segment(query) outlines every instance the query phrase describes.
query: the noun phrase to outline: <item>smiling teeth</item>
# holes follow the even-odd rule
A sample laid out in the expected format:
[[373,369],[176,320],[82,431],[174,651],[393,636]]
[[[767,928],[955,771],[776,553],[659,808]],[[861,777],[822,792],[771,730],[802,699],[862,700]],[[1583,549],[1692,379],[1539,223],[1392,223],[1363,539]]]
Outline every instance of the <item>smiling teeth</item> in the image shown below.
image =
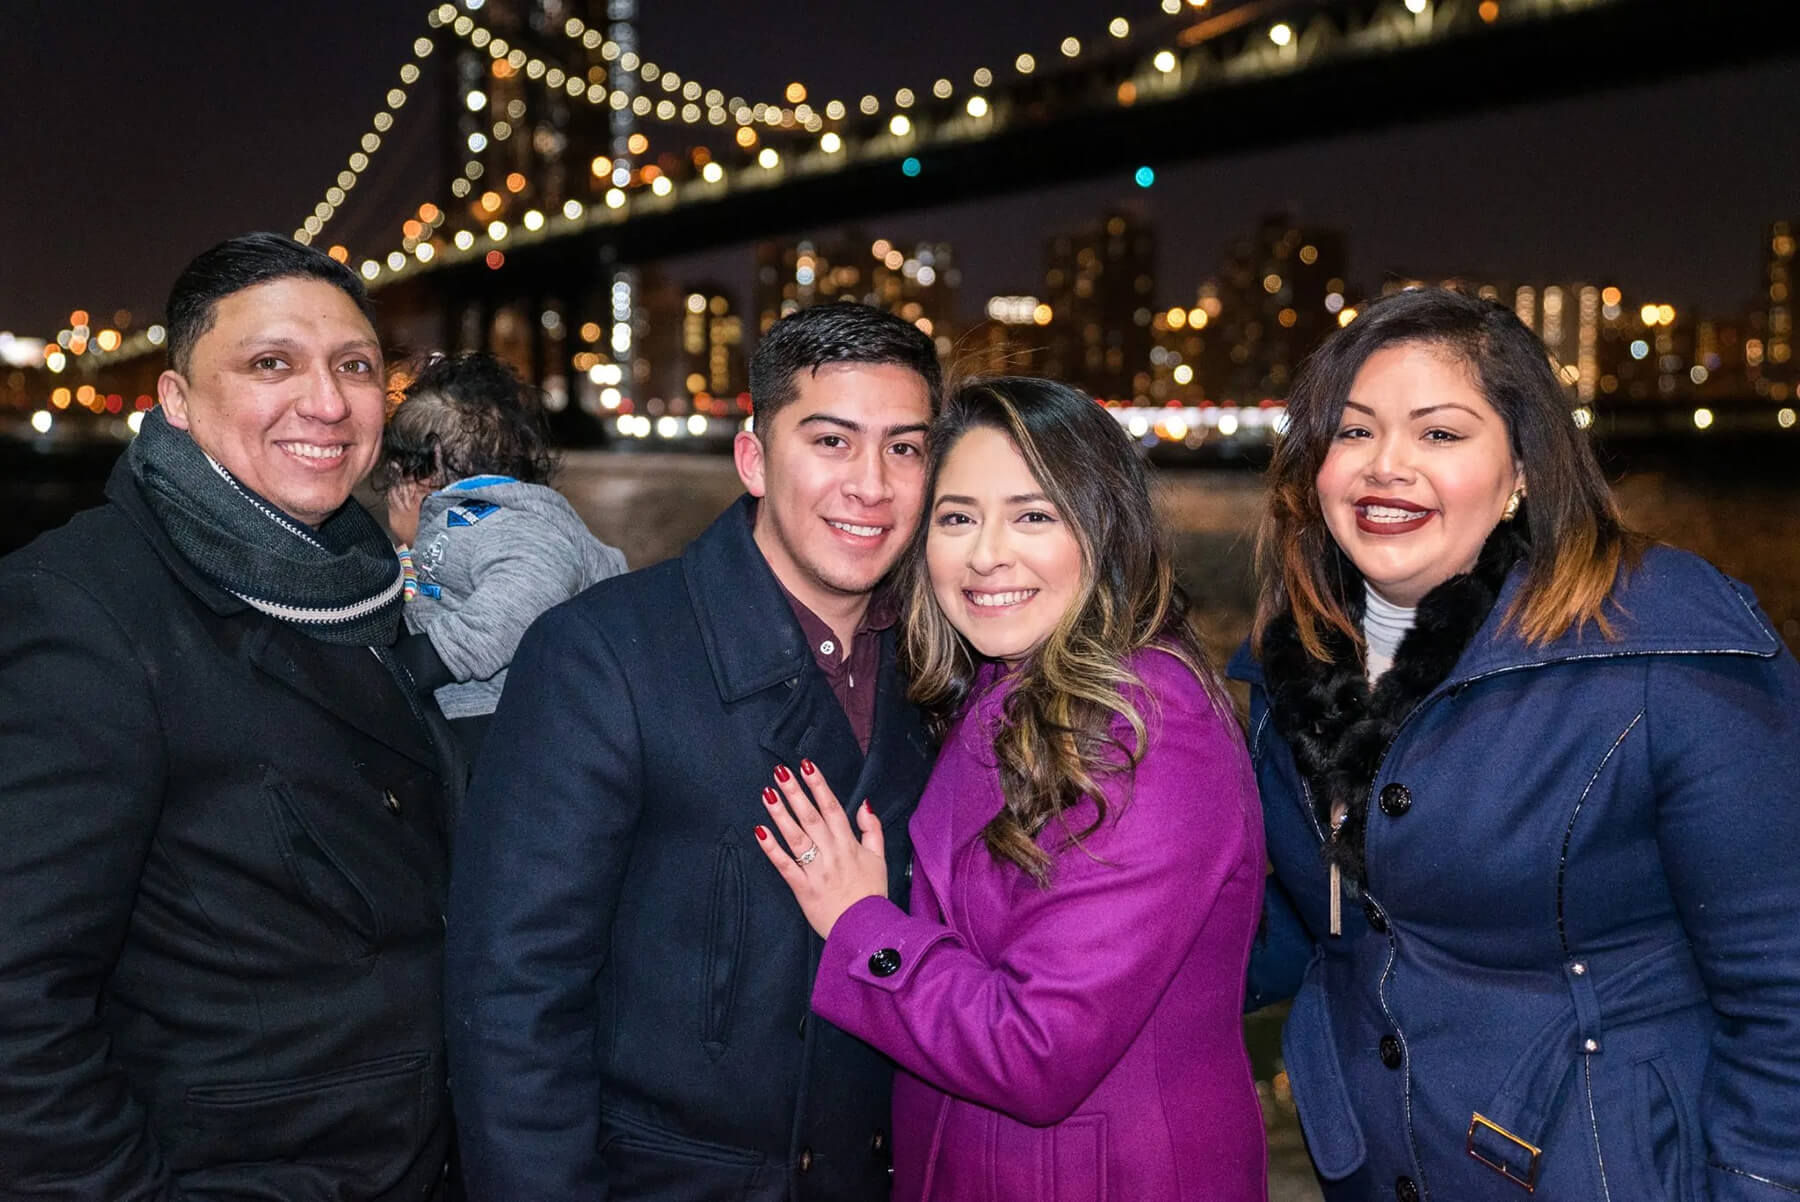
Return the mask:
[[1398,523],[1412,520],[1426,515],[1422,512],[1372,505],[1364,508],[1363,513],[1368,520],[1379,522],[1391,522]]
[[836,528],[861,537],[875,537],[882,533],[882,528],[878,526],[863,526],[828,520],[828,524]]
[[974,605],[984,607],[1001,607],[1020,603],[1035,595],[1036,590],[1018,590],[1009,592],[984,594],[974,593],[967,594]]
[[287,443],[282,445],[288,451],[301,457],[320,459],[336,459],[343,455],[345,448],[341,445],[326,447],[315,446],[309,444]]

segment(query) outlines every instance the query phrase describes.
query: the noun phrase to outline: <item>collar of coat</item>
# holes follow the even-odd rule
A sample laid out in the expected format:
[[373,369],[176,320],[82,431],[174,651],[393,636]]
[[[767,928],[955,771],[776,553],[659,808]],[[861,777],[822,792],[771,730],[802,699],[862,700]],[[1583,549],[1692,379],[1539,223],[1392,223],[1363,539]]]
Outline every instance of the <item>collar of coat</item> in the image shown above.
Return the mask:
[[753,538],[754,499],[747,494],[729,507],[682,552],[682,572],[704,646],[722,701],[733,702],[783,682],[798,678],[813,661],[811,650],[773,572]]
[[[1266,631],[1259,663],[1247,643],[1232,660],[1229,675],[1265,687],[1274,726],[1287,742],[1310,791],[1321,830],[1328,830],[1333,809],[1341,802],[1347,815],[1338,839],[1326,841],[1324,856],[1358,881],[1363,877],[1363,839],[1370,788],[1386,751],[1409,713],[1435,695],[1489,676],[1577,660],[1658,654],[1731,654],[1772,658],[1783,646],[1746,589],[1698,557],[1666,547],[1651,547],[1636,566],[1622,571],[1608,603],[1611,640],[1588,623],[1540,646],[1526,643],[1503,619],[1523,583],[1526,543],[1513,524],[1505,524],[1490,537],[1471,572],[1448,580],[1421,600],[1414,628],[1403,638],[1392,667],[1371,690],[1357,645],[1336,630],[1325,633],[1328,661],[1315,660],[1302,649],[1291,614],[1282,614]],[[1360,576],[1345,562],[1346,609],[1360,623],[1363,599]]]
[[105,497],[121,509],[164,565],[179,582],[216,614],[223,616],[248,611],[251,607],[241,598],[225,590],[200,572],[173,544],[152,511],[125,457],[121,456],[112,471],[105,487]]

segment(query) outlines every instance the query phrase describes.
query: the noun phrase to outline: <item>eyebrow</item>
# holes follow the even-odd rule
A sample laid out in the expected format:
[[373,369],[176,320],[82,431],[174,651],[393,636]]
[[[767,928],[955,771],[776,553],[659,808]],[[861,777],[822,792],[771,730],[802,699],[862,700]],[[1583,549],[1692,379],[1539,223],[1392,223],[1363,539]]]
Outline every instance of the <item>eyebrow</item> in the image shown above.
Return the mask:
[[[812,414],[800,419],[796,428],[815,423],[826,424],[856,433],[863,433],[867,429],[862,423],[828,414]],[[928,429],[928,423],[913,423],[886,427],[882,431],[883,436],[889,438],[907,434],[922,433]]]
[[[291,351],[305,349],[298,339],[283,336],[269,337],[250,336],[242,340],[239,345],[241,350],[266,348]],[[376,340],[356,338],[342,343],[333,348],[332,354],[341,353],[348,350],[362,350],[379,351],[379,344]]]
[[[1013,505],[1031,503],[1048,503],[1048,498],[1040,492],[1019,494],[1003,498],[1004,504]],[[935,503],[934,507],[949,503],[975,507],[978,503],[976,498],[963,495],[946,494],[939,497]]]
[[[1455,409],[1466,413],[1480,421],[1485,421],[1483,415],[1474,409],[1457,402],[1445,402],[1439,404],[1413,409],[1408,414],[1409,420],[1423,417],[1443,409]],[[1375,416],[1374,410],[1366,405],[1347,400],[1345,404],[1345,409],[1356,409],[1371,416]]]

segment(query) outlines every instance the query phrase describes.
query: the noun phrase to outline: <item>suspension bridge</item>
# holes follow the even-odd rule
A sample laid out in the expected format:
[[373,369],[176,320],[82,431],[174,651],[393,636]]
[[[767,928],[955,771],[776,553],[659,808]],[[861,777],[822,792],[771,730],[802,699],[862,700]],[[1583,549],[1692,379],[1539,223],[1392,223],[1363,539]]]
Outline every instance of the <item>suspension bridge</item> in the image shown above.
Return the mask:
[[[590,0],[596,19],[571,16],[552,26],[519,19],[533,4],[513,5],[505,23],[479,0],[425,8],[419,34],[378,109],[310,209],[299,209],[294,234],[357,269],[380,298],[384,338],[419,347],[490,346],[496,314],[509,304],[557,306],[561,331],[528,321],[526,365],[534,375],[617,381],[641,329],[635,269],[659,258],[780,233],[973,198],[1023,192],[1087,176],[1232,153],[1694,71],[1795,50],[1800,34],[1789,0],[1747,0],[1704,6],[1648,0],[1166,0],[1060,40],[1035,37],[1014,56],[961,78],[931,77],[889,94],[823,99],[799,79],[777,96],[741,97],[687,73],[673,55],[660,63],[637,41],[636,0]],[[161,362],[162,327],[109,331],[73,312],[69,327],[46,336],[19,403],[36,408],[54,393],[99,416],[147,406]],[[371,187],[404,139],[430,139],[446,165],[436,181],[396,213],[356,213],[395,192],[391,180]],[[355,246],[334,236],[350,227],[391,231]]]

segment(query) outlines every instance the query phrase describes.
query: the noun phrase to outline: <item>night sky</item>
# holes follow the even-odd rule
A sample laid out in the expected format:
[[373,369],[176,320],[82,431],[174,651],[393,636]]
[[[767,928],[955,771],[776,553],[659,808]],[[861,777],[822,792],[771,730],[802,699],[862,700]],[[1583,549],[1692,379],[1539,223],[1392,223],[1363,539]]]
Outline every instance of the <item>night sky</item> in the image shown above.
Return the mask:
[[[1125,177],[1081,183],[1023,199],[982,202],[861,223],[872,236],[949,238],[964,269],[963,308],[972,314],[986,295],[1035,287],[1045,232],[1093,218],[1107,202],[1129,198],[1145,203],[1160,232],[1159,300],[1188,300],[1227,242],[1268,210],[1295,207],[1307,221],[1349,231],[1352,283],[1371,288],[1388,272],[1469,272],[1522,280],[1615,279],[1631,293],[1727,313],[1745,306],[1757,290],[1763,226],[1779,217],[1800,218],[1800,64],[1791,58],[1741,70],[1205,162],[1160,166],[1157,186],[1143,193]],[[5,0],[0,6],[0,108],[7,168],[0,180],[0,329],[52,334],[73,307],[154,313],[179,266],[204,246],[252,227],[292,231],[339,170],[420,34],[430,5],[409,0],[320,0],[292,3]],[[641,0],[644,56],[728,92],[769,99],[798,76],[817,100],[928,86],[940,74],[962,83],[978,65],[1001,67],[1022,49],[1045,56],[1066,33],[1092,41],[1115,14],[1143,23],[1159,16],[1154,0],[915,0],[827,4],[814,0]],[[360,256],[390,249],[402,211],[430,198],[440,158],[425,131],[438,123],[419,88],[332,234]],[[672,263],[674,273],[748,280],[746,249]]]

